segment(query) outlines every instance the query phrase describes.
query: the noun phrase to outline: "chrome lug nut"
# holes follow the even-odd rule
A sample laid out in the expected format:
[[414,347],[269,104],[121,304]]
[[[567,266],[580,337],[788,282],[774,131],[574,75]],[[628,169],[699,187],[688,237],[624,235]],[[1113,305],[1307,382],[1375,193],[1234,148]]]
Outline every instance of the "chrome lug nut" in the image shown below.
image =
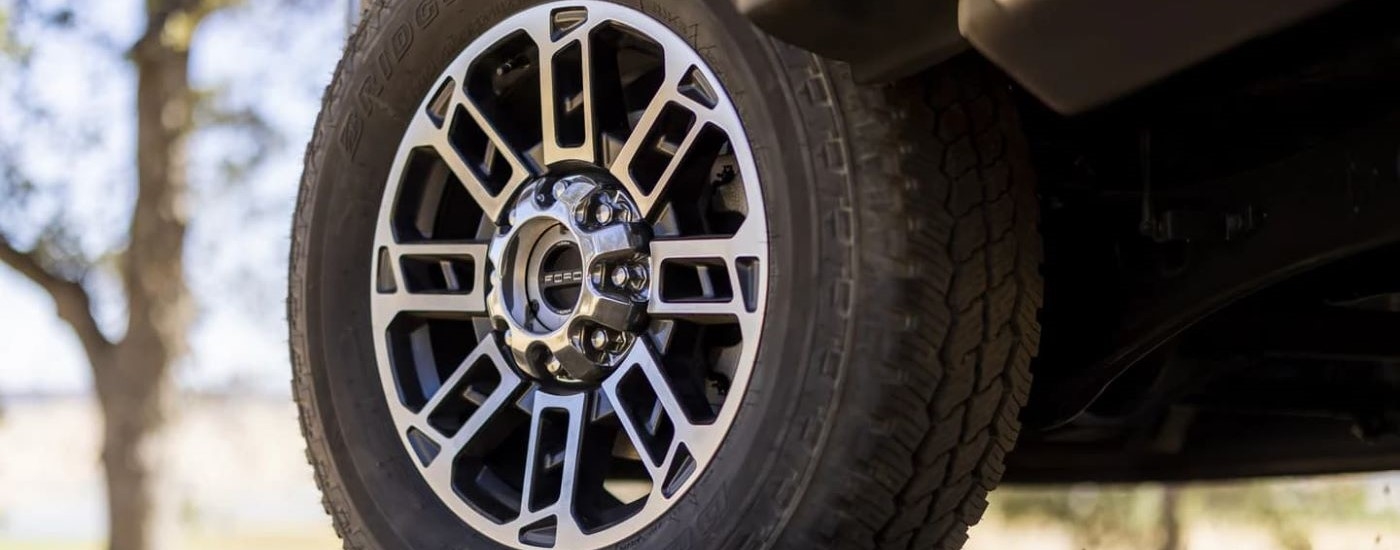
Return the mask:
[[631,281],[631,270],[626,266],[617,266],[612,272],[610,279],[613,285],[619,288],[625,288]]
[[600,225],[609,225],[614,219],[615,213],[614,209],[611,205],[601,201],[596,207],[594,213],[594,221]]
[[550,374],[560,381],[571,381],[575,379],[570,372],[563,368],[562,363],[556,358],[551,357],[548,361],[546,368]]
[[609,276],[609,280],[615,288],[637,291],[646,287],[647,283],[647,270],[645,266],[633,263],[616,266],[611,272]]
[[591,333],[589,342],[592,348],[597,351],[607,351],[612,339],[607,330],[602,328],[596,328]]

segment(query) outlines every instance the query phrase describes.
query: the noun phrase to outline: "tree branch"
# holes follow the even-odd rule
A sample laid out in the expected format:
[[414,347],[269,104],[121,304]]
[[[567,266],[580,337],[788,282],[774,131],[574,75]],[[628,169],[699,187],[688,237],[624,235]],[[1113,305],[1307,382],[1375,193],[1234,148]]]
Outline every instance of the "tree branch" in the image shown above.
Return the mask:
[[9,266],[45,290],[55,302],[58,316],[70,325],[80,340],[90,360],[95,364],[113,345],[99,329],[91,310],[91,300],[87,291],[78,283],[57,275],[47,269],[33,252],[20,252],[4,236],[0,234],[0,261]]

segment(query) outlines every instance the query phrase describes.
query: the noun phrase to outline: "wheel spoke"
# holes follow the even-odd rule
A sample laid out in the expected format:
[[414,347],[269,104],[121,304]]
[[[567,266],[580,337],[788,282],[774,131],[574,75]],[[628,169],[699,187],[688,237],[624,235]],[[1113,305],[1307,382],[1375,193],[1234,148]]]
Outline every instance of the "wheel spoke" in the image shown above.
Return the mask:
[[687,132],[654,185],[651,193],[637,198],[639,208],[643,216],[649,218],[654,217],[658,205],[661,204],[675,176],[677,171],[699,137],[705,125],[697,120]]
[[742,231],[731,237],[665,238],[657,238],[650,243],[652,257],[655,261],[696,259],[703,258],[719,258],[731,263],[738,257],[758,256],[766,254],[766,243],[756,237],[753,231]]
[[586,420],[585,408],[587,399],[585,395],[580,394],[573,397],[570,402],[569,429],[567,448],[563,465],[563,480],[556,514],[558,523],[556,534],[555,548],[580,548],[583,532],[575,515],[581,459],[583,431]]
[[[752,312],[760,290],[749,277],[740,275],[740,267],[752,265],[755,270],[763,269],[756,259],[766,255],[766,243],[752,232],[744,230],[732,237],[658,239],[651,242],[651,301],[648,308],[650,314],[667,317],[743,316]],[[684,271],[686,277],[698,277],[702,286],[698,293],[679,295],[667,285],[675,285],[677,281],[671,281],[672,266],[680,266],[694,271]],[[760,272],[755,272],[758,280],[764,280]]]
[[471,281],[458,281],[459,285],[474,289],[480,287],[484,277],[484,267],[488,258],[488,243],[483,241],[436,241],[438,242],[398,243],[388,246],[388,256],[394,260],[393,267],[397,282],[404,282],[403,266],[405,261],[431,261],[468,263],[473,267],[474,277]]
[[433,149],[452,173],[468,191],[477,190],[471,197],[479,200],[478,193],[483,193],[486,187],[476,172],[471,169],[464,158],[449,141],[449,133],[454,115],[454,107],[462,94],[455,84],[450,87],[451,98],[446,113],[446,119],[441,124],[428,114],[424,112],[417,113],[412,119],[403,141],[404,145],[416,147],[428,147]]
[[625,182],[629,180],[626,169],[642,147],[647,136],[661,119],[661,114],[668,103],[673,103],[686,108],[693,112],[700,112],[704,110],[702,106],[680,94],[676,90],[688,67],[668,59],[665,64],[663,80],[656,94],[650,101],[620,151],[612,166],[613,175]]
[[555,548],[570,548],[566,541],[581,536],[581,531],[573,515],[575,490],[580,458],[587,397],[583,394],[557,395],[537,391],[534,396],[530,425],[530,434],[522,495],[521,517],[517,522],[524,526],[550,514],[556,515],[557,525]]
[[[647,342],[638,342],[615,374],[602,387],[602,391],[614,409],[625,432],[632,445],[644,454],[643,463],[658,489],[679,447],[682,443],[693,448],[700,442],[704,427],[691,423],[673,388],[662,371],[659,357]],[[621,389],[622,381],[629,378],[634,370],[640,372],[656,397],[656,403],[638,412]],[[663,416],[671,423],[672,435],[660,457],[645,451],[655,445],[643,431],[654,433]]]
[[[511,170],[509,178],[499,190],[493,190],[475,171],[470,178],[462,178],[459,173],[458,176],[472,196],[492,220],[499,223],[505,207],[519,187],[535,175],[520,154],[511,147],[500,131],[481,111],[478,106],[459,90],[454,90],[453,105],[460,105],[464,109],[449,111],[468,115],[472,122],[478,126],[486,136],[485,151],[481,152],[485,164],[479,170],[484,173],[489,173],[493,167],[489,166],[497,152],[504,158]],[[463,121],[454,121],[448,124],[459,124]]]
[[[602,391],[612,406],[632,446],[639,451],[643,457],[641,461],[649,476],[655,483],[664,477],[665,471],[662,464],[656,462],[646,451],[650,442],[642,436],[642,432],[638,426],[644,424],[643,419],[633,418],[632,414],[627,410],[624,399],[620,394],[616,383],[603,385]],[[613,377],[616,381],[625,372]]]
[[376,321],[386,324],[401,312],[421,314],[425,316],[464,317],[485,315],[485,307],[482,297],[473,295],[429,294],[415,294],[400,293],[396,294],[375,294],[380,310],[376,315]]
[[545,166],[567,160],[596,162],[595,110],[591,43],[589,33],[597,22],[580,9],[582,20],[575,19],[561,27],[556,27],[553,16],[530,22],[526,30],[539,49],[539,71],[542,153]]
[[634,365],[645,374],[665,412],[672,420],[675,425],[677,440],[683,442],[692,440],[690,436],[698,427],[690,423],[674,391],[663,372],[660,357],[648,343],[644,341],[639,345],[634,346],[626,361]]
[[[444,121],[439,121],[426,112],[419,112],[411,119],[403,144],[416,147],[431,147],[487,215],[494,221],[498,221],[505,205],[518,187],[534,176],[531,167],[519,153],[510,147],[501,132],[466,94],[455,81],[448,80],[450,93]],[[464,125],[475,126],[484,136],[484,142],[478,146],[481,150],[462,151],[452,138],[454,128]],[[497,167],[494,163],[499,155],[510,169],[509,178],[499,185],[493,185],[486,180]],[[469,160],[473,156],[481,158],[480,164]]]
[[591,47],[586,32],[575,29],[560,41],[552,44],[550,48],[542,48],[540,59],[541,113],[544,161],[547,165],[568,160],[596,162],[595,125],[592,78]]
[[468,372],[484,358],[495,367],[501,381],[494,390],[479,403],[477,408],[457,432],[445,441],[438,456],[424,472],[430,482],[438,481],[451,484],[452,465],[463,450],[477,438],[490,430],[483,430],[498,412],[510,404],[511,398],[519,391],[523,381],[508,364],[494,338],[488,337],[481,340],[473,351],[462,363],[416,418],[414,422],[419,429],[427,433],[439,433],[430,423],[429,418],[433,412],[439,409]]
[[[609,168],[611,173],[628,191],[637,202],[644,217],[652,218],[675,172],[696,140],[701,130],[710,119],[710,109],[678,92],[678,87],[690,66],[668,57],[665,63],[665,75],[658,91],[648,104]],[[647,189],[634,175],[633,164],[648,148],[661,150],[669,159],[658,180]],[[660,125],[668,121],[665,115],[669,108],[688,113],[694,117],[683,138],[677,144],[657,143],[654,134]]]
[[477,260],[485,260],[488,243],[484,241],[436,241],[438,242],[405,243],[394,245],[400,256],[423,256],[471,258]]
[[[498,388],[485,398],[484,403],[475,403],[483,410],[488,408],[485,402],[492,402],[496,408],[520,383],[520,379],[509,366],[504,357],[499,345],[494,336],[488,336],[479,341],[476,347],[457,367],[436,393],[423,408],[419,416],[421,425],[428,426],[427,418],[442,405],[443,401],[448,398],[469,371],[483,359],[487,359],[496,369],[502,380]],[[467,425],[461,431],[467,431]]]
[[[484,273],[487,262],[487,244],[481,242],[396,243],[383,247],[379,257],[379,291],[373,295],[377,303],[376,316],[388,321],[401,312],[471,316],[486,314]],[[415,280],[423,277],[441,278],[441,286],[435,282],[418,287]]]

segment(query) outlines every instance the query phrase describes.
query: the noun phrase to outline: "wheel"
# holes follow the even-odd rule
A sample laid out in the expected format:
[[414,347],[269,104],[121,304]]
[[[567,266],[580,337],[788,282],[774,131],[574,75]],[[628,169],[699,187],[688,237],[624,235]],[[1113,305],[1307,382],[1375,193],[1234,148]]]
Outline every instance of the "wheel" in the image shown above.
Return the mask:
[[763,37],[724,0],[654,3],[423,0],[373,6],[352,38],[331,86],[307,156],[293,230],[289,306],[294,385],[311,462],[336,527],[350,549],[507,548],[957,548],[980,513],[1017,431],[1016,415],[1027,394],[1039,299],[1037,212],[1011,103],[974,58],[891,88],[857,88],[845,68]]

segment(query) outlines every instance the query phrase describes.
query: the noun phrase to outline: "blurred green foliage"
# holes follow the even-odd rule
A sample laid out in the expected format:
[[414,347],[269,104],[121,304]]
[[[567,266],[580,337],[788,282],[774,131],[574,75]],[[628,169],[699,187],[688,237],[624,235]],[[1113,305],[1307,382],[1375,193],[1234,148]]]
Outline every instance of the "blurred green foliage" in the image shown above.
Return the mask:
[[0,54],[10,55],[12,44],[10,28],[9,13],[7,7],[0,4]]

